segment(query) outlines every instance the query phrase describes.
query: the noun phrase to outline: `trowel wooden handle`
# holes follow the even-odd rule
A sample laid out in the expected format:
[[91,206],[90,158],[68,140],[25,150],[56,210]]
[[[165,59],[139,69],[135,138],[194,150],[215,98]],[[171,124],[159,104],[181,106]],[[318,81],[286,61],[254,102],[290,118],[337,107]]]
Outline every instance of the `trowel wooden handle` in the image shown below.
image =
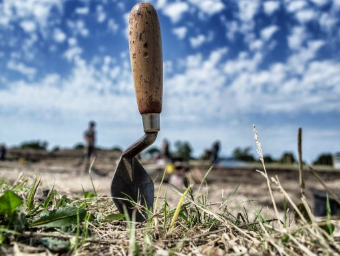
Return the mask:
[[135,89],[138,107],[141,114],[156,113],[160,113],[162,109],[163,79],[162,47],[161,38],[160,27],[157,13],[153,6],[147,3],[138,3],[131,10],[129,18],[129,41],[130,57],[132,68]]

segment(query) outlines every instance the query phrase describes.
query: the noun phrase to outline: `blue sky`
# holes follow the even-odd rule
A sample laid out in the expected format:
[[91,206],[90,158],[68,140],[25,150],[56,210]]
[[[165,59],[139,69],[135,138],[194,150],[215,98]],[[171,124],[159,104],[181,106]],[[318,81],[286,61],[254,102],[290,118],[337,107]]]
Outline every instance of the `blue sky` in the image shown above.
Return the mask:
[[[223,155],[229,155],[236,146],[254,146],[252,125],[256,123],[264,153],[278,157],[285,151],[296,151],[296,137],[299,126],[304,129],[304,156],[309,163],[321,152],[340,152],[340,14],[340,0],[283,0],[279,1],[239,0],[190,0],[186,1],[154,0],[148,2],[152,3],[158,12],[162,32],[164,71],[164,100],[161,120],[162,130],[155,145],[160,145],[162,138],[168,138],[172,143],[176,140],[188,140],[192,145],[196,156],[217,139],[221,139]],[[141,120],[136,106],[128,52],[127,29],[128,13],[137,1],[99,0],[94,1],[60,0],[0,0],[0,141],[9,145],[16,145],[25,140],[40,139],[49,141],[50,147],[57,145],[69,147],[82,140],[82,133],[90,119],[97,123],[99,145],[106,147],[118,145],[124,148],[143,134]]]

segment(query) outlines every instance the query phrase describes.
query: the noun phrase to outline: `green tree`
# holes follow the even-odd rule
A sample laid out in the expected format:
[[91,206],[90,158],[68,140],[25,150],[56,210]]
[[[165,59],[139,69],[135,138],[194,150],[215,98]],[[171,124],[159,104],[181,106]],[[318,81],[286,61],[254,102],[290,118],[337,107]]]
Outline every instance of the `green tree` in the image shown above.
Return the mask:
[[247,147],[243,149],[239,147],[238,147],[234,149],[232,154],[233,158],[237,159],[237,160],[249,162],[254,162],[255,160],[254,156],[250,153],[251,149],[251,147]]
[[60,151],[60,147],[58,146],[56,146],[52,148],[51,152],[55,152]]
[[21,143],[19,148],[24,149],[34,149],[43,150],[47,150],[48,144],[46,141],[41,141],[37,140],[35,141],[34,140],[30,141]]
[[333,166],[333,155],[328,153],[323,153],[322,155],[321,153],[313,163],[313,165],[326,165]]
[[82,143],[77,143],[74,147],[74,149],[84,149],[84,144]]
[[156,147],[152,147],[150,148],[146,151],[146,155],[147,154],[151,156],[153,156],[155,153],[158,154],[160,153],[160,150]]
[[192,159],[192,148],[189,142],[176,141],[174,145],[176,150],[173,154],[174,158],[177,158],[181,160],[187,161],[191,159]]
[[121,148],[118,146],[115,146],[111,149],[112,151],[123,152]]
[[277,161],[270,155],[264,155],[263,159],[264,157],[264,162],[267,163],[273,163]]
[[295,157],[293,153],[291,152],[284,152],[281,158],[280,157],[280,162],[284,164],[293,164],[297,162]]

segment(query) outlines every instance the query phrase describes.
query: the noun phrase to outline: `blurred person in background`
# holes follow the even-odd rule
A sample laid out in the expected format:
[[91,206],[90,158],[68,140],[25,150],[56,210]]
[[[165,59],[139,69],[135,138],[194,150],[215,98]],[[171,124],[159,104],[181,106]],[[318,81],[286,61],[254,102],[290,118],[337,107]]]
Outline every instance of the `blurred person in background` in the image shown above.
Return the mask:
[[84,151],[85,157],[85,174],[89,169],[90,165],[96,155],[96,150],[95,146],[96,140],[96,136],[95,125],[96,125],[94,121],[90,121],[89,124],[88,129],[84,132],[85,148],[85,153]]
[[5,161],[6,157],[6,148],[5,144],[0,144],[0,161]]
[[171,157],[170,150],[170,145],[168,140],[166,139],[164,139],[162,144],[160,153],[159,158],[158,164],[164,165],[168,174],[173,174],[175,170],[175,167]]
[[218,163],[219,157],[220,145],[220,141],[218,140],[214,142],[212,146],[211,155],[211,163],[214,164]]
[[162,145],[160,154],[160,158],[164,160],[165,162],[169,162],[167,161],[171,160],[170,151],[170,147],[169,143],[167,139],[164,139]]

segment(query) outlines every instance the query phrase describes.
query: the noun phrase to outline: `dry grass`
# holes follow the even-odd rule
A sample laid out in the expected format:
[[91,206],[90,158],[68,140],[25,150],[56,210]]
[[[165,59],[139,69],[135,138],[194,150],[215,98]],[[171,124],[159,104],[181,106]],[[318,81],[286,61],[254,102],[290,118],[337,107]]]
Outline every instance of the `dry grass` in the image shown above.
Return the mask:
[[[0,255],[20,255],[19,252],[38,255],[47,255],[51,252],[60,255],[212,255],[339,255],[340,251],[339,237],[334,236],[333,230],[338,224],[338,220],[332,220],[330,212],[326,219],[321,221],[314,217],[303,195],[300,202],[293,202],[289,194],[285,191],[277,177],[268,177],[263,159],[262,148],[254,126],[254,135],[260,159],[263,165],[263,170],[258,171],[267,182],[268,194],[272,201],[272,209],[268,210],[270,214],[263,213],[261,209],[251,208],[246,209],[243,205],[233,201],[233,194],[237,193],[238,188],[223,202],[209,202],[207,193],[201,193],[201,186],[209,186],[204,182],[197,187],[187,183],[185,193],[174,187],[174,192],[178,194],[178,205],[174,209],[169,206],[166,195],[160,195],[160,188],[157,194],[155,211],[149,214],[147,223],[136,223],[131,220],[123,220],[114,205],[111,198],[98,195],[95,191],[91,192],[84,192],[83,198],[77,198],[70,195],[62,195],[55,191],[49,196],[39,198],[39,180],[35,182],[36,186],[28,186],[29,180],[25,177],[20,176],[14,184],[9,184],[3,181],[0,186],[0,196],[7,190],[11,190],[23,198],[25,202],[16,210],[26,215],[27,224],[21,231],[16,231],[10,224],[0,220],[1,242]],[[38,218],[43,210],[51,211],[59,208],[75,207],[86,210],[86,215],[82,218],[79,213],[71,226],[33,228],[32,223]],[[272,191],[277,188],[285,199],[284,212],[279,212]],[[46,238],[68,243],[61,250],[45,243]],[[29,198],[33,196],[33,203]]]

